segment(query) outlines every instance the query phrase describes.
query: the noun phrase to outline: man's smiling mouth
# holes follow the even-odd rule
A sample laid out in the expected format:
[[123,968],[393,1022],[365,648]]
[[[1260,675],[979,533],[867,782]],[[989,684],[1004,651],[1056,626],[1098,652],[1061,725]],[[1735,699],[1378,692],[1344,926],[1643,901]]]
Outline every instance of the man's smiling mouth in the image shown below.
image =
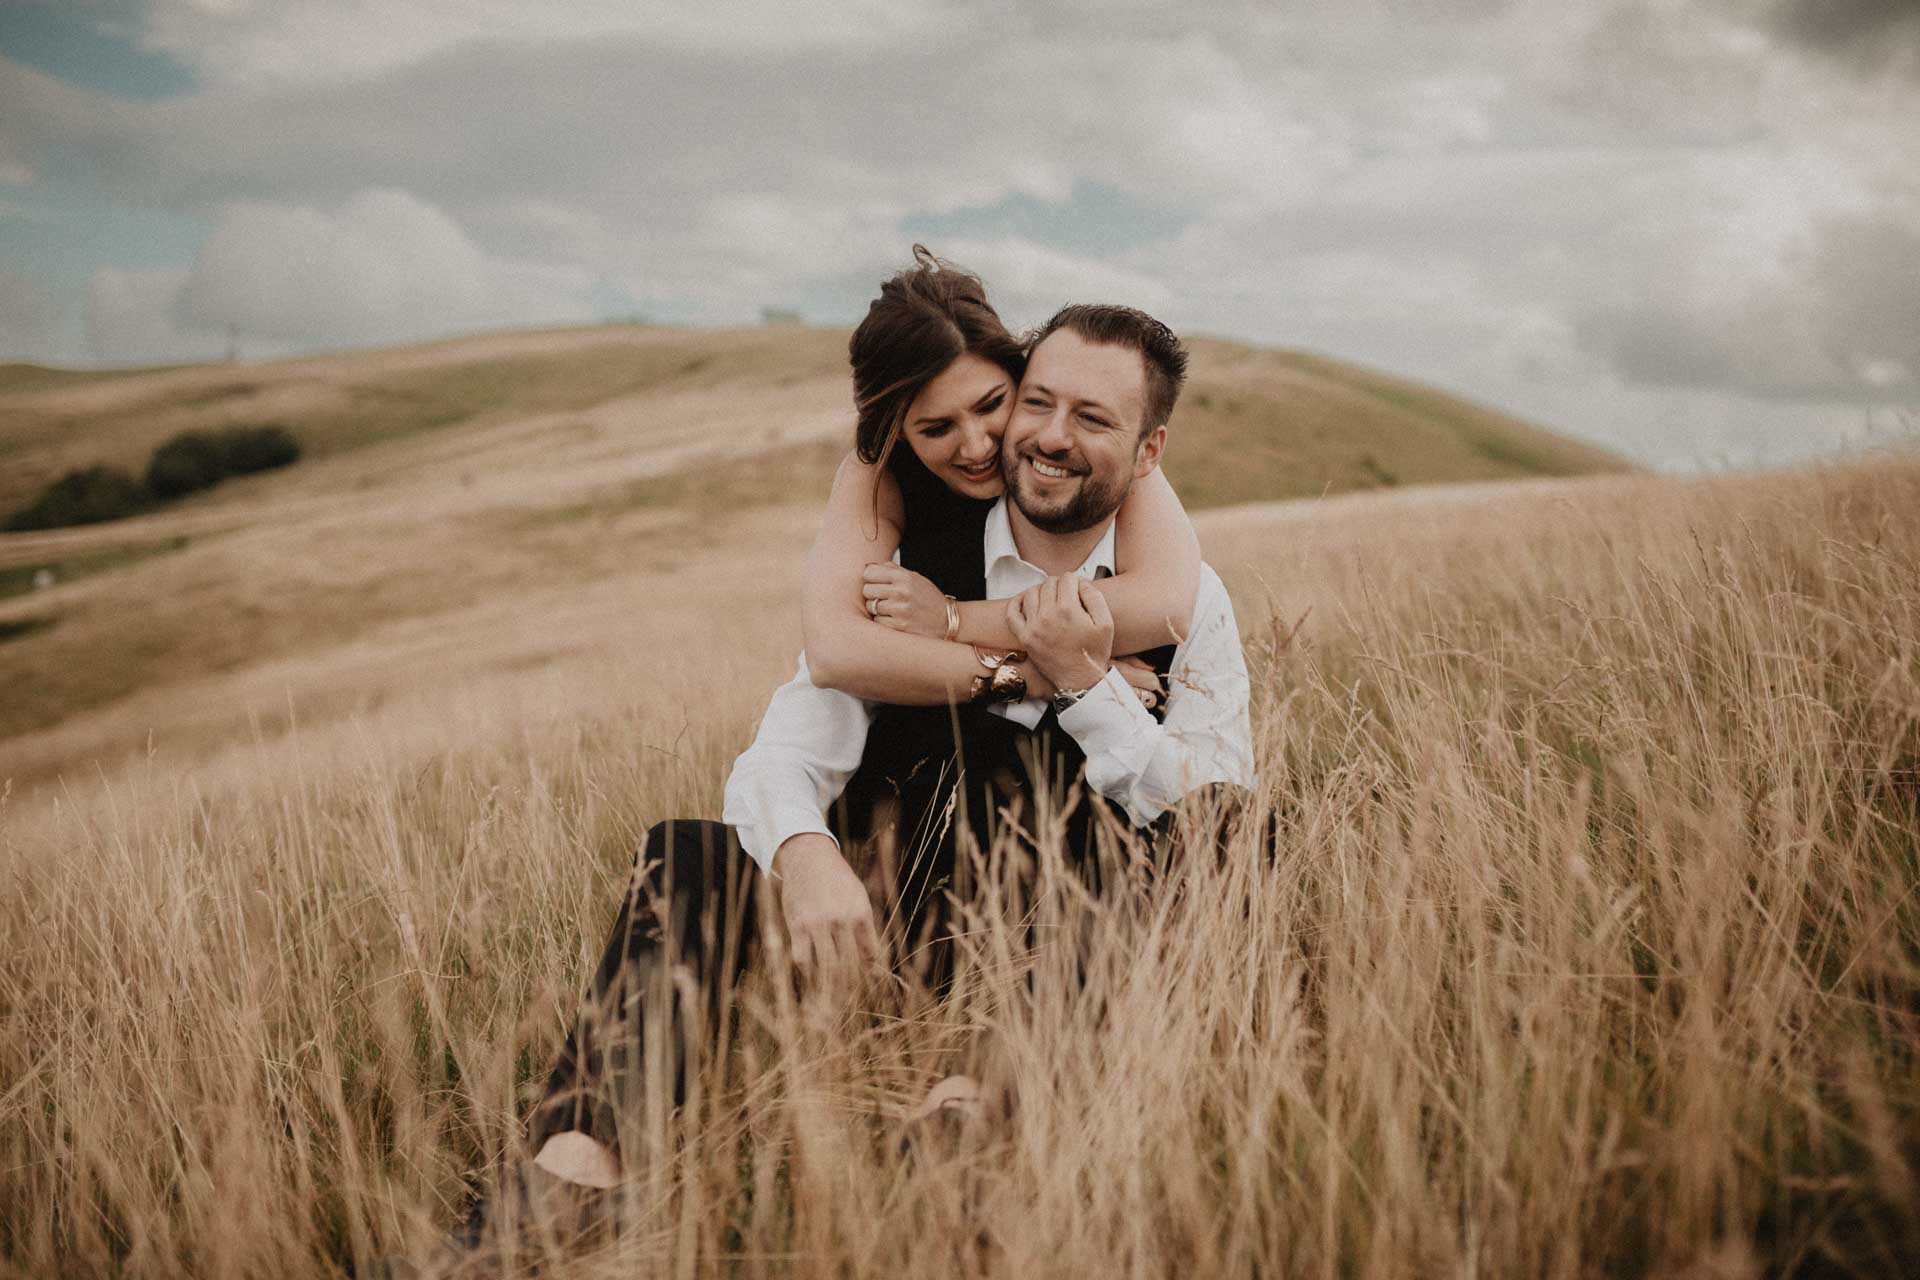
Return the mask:
[[1033,469],[1046,478],[1055,479],[1069,478],[1076,474],[1067,469],[1043,461],[1036,457],[1029,457],[1029,462]]

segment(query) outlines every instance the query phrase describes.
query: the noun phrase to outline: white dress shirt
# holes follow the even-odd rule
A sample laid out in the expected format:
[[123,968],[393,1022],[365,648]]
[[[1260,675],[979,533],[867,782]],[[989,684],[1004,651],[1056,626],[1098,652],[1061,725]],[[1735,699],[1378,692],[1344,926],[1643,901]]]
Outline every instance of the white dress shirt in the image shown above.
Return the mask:
[[[1156,721],[1115,669],[1057,719],[1086,755],[1087,784],[1123,808],[1137,826],[1150,823],[1189,791],[1214,783],[1255,786],[1249,716],[1249,681],[1230,599],[1213,569],[1203,564],[1189,632],[1172,659],[1164,722]],[[770,873],[774,851],[796,833],[830,834],[824,816],[861,762],[873,705],[845,693],[815,686],[802,653],[795,677],[776,691],[751,746],[736,761],[725,787],[722,820],[735,828],[743,849]],[[984,536],[987,599],[1006,599],[1047,580],[1048,574],[1019,557],[1003,497],[989,513]],[[1112,523],[1078,572],[1086,578],[1113,571]],[[990,708],[1033,729],[1046,713],[1046,701],[1034,698]]]

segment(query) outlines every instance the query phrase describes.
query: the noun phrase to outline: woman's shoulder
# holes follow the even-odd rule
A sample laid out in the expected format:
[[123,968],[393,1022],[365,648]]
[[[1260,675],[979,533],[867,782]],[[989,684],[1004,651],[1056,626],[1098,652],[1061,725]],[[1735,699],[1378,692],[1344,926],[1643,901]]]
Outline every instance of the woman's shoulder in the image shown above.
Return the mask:
[[904,519],[902,490],[897,478],[884,466],[864,461],[855,451],[848,451],[837,466],[829,501],[830,509],[857,512],[864,517],[878,517],[898,530]]

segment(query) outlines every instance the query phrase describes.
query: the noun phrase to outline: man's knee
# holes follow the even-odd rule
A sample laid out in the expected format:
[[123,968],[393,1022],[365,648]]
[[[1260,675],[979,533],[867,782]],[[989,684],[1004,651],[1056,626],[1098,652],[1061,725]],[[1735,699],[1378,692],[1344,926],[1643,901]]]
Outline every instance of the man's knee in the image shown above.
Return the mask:
[[753,868],[728,826],[712,820],[676,818],[657,823],[648,830],[635,877],[635,892],[645,891],[661,904],[669,900],[699,913],[708,899],[723,896],[730,900],[752,890]]
[[724,863],[729,842],[727,828],[721,824],[701,819],[675,818],[656,823],[648,829],[638,860],[647,871],[647,879],[663,884],[669,879],[676,885],[703,882],[710,866]]

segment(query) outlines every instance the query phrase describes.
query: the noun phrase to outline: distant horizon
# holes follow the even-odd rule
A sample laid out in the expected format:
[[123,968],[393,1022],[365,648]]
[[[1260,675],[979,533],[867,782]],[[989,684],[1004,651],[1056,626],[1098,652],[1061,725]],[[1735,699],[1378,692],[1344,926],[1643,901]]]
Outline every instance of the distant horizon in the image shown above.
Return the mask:
[[[1469,401],[1540,430],[1613,452],[1626,461],[1666,474],[1700,474],[1724,471],[1771,470],[1807,462],[1844,460],[1890,444],[1920,441],[1920,418],[1908,413],[1906,423],[1887,428],[1876,424],[1858,436],[1832,440],[1824,450],[1780,458],[1740,460],[1712,456],[1655,458],[1640,456],[1616,440],[1585,434],[1567,425],[1530,416],[1477,389],[1312,347],[1260,341],[1235,334],[1198,330],[1180,335],[1187,340],[1219,343],[1326,360],[1349,367],[1421,384],[1452,397]],[[216,367],[227,363],[239,367],[456,343],[461,341],[524,334],[586,332],[597,329],[646,328],[684,332],[736,332],[798,328],[817,331],[850,331],[858,320],[833,321],[802,314],[796,322],[673,322],[644,318],[611,318],[567,324],[483,327],[391,342],[281,350],[251,354],[242,346],[237,361],[223,357],[152,364],[60,364],[0,357],[0,368],[36,368],[64,374],[130,375]]]

